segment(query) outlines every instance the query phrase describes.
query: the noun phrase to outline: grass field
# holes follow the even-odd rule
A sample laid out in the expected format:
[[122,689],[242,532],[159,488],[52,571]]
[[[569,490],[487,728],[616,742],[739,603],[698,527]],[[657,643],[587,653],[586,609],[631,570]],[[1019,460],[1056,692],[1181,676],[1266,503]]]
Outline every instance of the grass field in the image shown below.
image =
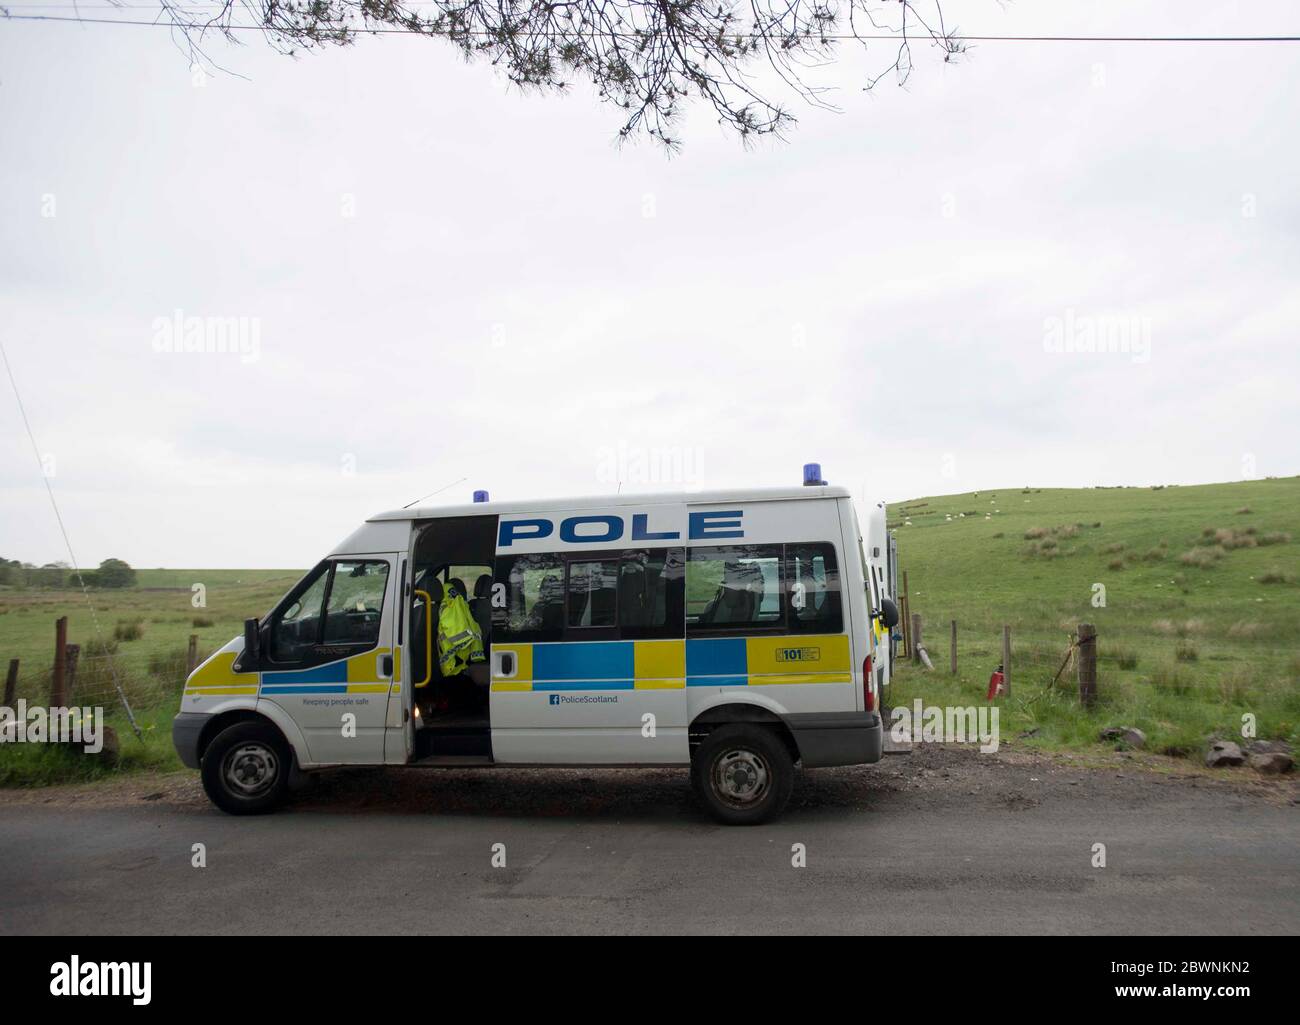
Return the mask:
[[[119,590],[93,590],[90,595],[106,651],[97,647],[89,606],[79,590],[0,589],[0,657],[6,667],[10,658],[21,659],[17,697],[42,704],[47,703],[55,642],[54,623],[59,616],[68,616],[68,640],[82,647],[72,699],[74,704],[101,705],[120,737],[123,767],[180,768],[170,742],[170,720],[178,708],[185,675],[188,637],[196,634],[200,660],[241,632],[244,618],[265,613],[302,576],[299,570],[193,570],[137,569],[137,587]],[[104,774],[105,769],[89,759],[73,758],[51,745],[5,745],[0,748],[0,786]],[[143,743],[135,738],[123,716],[116,694],[112,669],[128,695],[146,738]],[[203,584],[205,607],[194,607],[194,584]]]
[[[1193,755],[1211,733],[1239,736],[1244,714],[1255,715],[1260,737],[1297,741],[1300,714],[1300,477],[1197,487],[1098,489],[1011,489],[919,499],[891,507],[890,520],[899,540],[900,568],[907,572],[913,612],[921,613],[934,672],[903,665],[887,701],[974,705],[984,699],[988,676],[1000,659],[1001,625],[1013,626],[1012,695],[1002,701],[1002,736],[1053,749],[1095,746],[1104,725],[1138,726],[1147,733],[1152,751]],[[296,570],[156,570],[139,570],[137,587],[91,592],[106,651],[96,649],[88,606],[78,590],[0,589],[0,660],[21,659],[18,696],[43,703],[47,699],[56,617],[69,616],[69,640],[83,646],[73,703],[102,704],[122,738],[123,766],[178,767],[168,733],[183,682],[188,636],[197,634],[200,659],[241,632],[243,619],[266,612],[302,574]],[[96,763],[35,745],[0,746],[0,785],[27,784],[107,772]],[[1097,626],[1100,670],[1098,707],[1087,714],[1078,707],[1072,666],[1054,689],[1049,685],[1079,621]],[[109,667],[116,668],[145,731],[143,744],[125,727]],[[959,621],[959,674],[947,672],[949,621]],[[205,587],[205,608],[191,604],[195,583]],[[1098,585],[1104,588],[1105,606],[1094,606]]]
[[[1296,739],[1300,707],[1300,477],[1192,487],[1089,489],[1010,489],[919,499],[890,507],[890,526],[897,532],[900,569],[907,571],[912,611],[923,615],[923,636],[936,670],[907,666],[900,671],[888,701],[967,705],[983,701],[990,673],[1001,660],[1001,625],[1013,627],[1012,695],[1002,701],[1002,734],[1041,746],[1077,748],[1098,743],[1098,730],[1109,725],[1137,726],[1147,732],[1150,749],[1171,754],[1195,754],[1211,732],[1239,738],[1244,714],[1254,714],[1260,738]],[[1080,712],[1072,665],[1055,688],[1049,686],[1079,622],[1094,623],[1098,632],[1100,703],[1090,715]],[[958,620],[958,675],[948,673],[950,620]]]

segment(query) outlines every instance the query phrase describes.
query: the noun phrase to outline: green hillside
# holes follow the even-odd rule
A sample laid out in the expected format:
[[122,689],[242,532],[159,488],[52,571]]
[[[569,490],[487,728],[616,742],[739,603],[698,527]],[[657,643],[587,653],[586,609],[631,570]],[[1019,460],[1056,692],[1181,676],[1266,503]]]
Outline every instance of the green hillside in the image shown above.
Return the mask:
[[[919,697],[939,705],[982,702],[990,673],[1001,660],[1001,624],[1013,627],[1012,696],[1003,702],[1002,735],[1035,744],[1074,747],[1095,744],[1104,725],[1138,726],[1147,733],[1151,750],[1193,754],[1211,731],[1239,737],[1244,713],[1256,716],[1259,737],[1296,740],[1300,709],[1300,477],[1189,487],[1074,489],[1015,488],[918,499],[890,507],[890,527],[897,532],[900,570],[906,571],[912,612],[922,614],[924,640],[936,670],[904,667],[887,701],[898,704]],[[1098,632],[1100,705],[1091,715],[1079,712],[1072,665],[1054,690],[1050,685],[1079,622],[1094,623]],[[958,675],[949,673],[950,622],[958,620]]]

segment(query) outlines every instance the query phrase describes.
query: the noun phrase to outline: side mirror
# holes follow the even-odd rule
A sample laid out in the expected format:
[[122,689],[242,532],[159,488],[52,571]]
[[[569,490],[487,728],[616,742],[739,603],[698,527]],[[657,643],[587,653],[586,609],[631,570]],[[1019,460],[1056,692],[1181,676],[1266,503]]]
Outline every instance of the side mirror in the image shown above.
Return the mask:
[[893,629],[899,622],[900,618],[898,609],[893,600],[886,597],[881,599],[881,607],[878,615],[884,625],[888,629]]
[[249,618],[244,621],[244,652],[240,661],[242,666],[246,668],[256,668],[261,663],[260,638],[260,627],[259,620],[255,618]]

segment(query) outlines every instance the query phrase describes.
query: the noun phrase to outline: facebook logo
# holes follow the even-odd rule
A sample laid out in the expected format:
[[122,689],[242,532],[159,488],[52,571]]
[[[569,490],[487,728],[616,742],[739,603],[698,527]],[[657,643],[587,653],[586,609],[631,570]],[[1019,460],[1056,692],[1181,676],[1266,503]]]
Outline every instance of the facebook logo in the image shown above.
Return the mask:
[[549,695],[549,705],[560,705],[560,695],[552,693],[554,694]]

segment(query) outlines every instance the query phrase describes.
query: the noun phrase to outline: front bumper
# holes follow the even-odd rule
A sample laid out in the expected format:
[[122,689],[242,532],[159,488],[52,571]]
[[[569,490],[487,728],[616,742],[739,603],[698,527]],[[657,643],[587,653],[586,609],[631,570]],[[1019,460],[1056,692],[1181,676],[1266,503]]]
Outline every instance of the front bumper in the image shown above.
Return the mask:
[[812,713],[792,714],[785,717],[799,751],[802,767],[809,768],[875,763],[881,759],[883,748],[883,723],[878,712],[856,712],[838,713]]
[[189,768],[196,769],[200,768],[199,745],[202,730],[211,718],[207,713],[191,713],[181,712],[174,717],[172,731],[173,744],[182,762]]

